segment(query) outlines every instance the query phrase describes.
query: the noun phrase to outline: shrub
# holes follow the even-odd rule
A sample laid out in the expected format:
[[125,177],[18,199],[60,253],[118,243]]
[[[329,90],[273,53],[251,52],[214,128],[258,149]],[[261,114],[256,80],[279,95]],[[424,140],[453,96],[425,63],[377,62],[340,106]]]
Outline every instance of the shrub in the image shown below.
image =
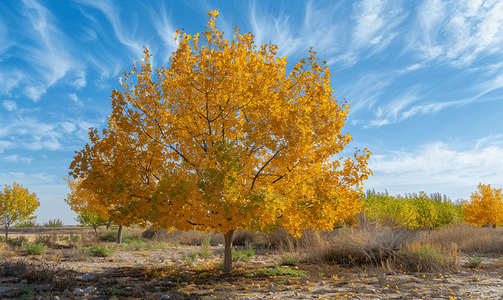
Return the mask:
[[89,253],[90,253],[95,256],[104,257],[110,256],[113,255],[114,252],[113,251],[108,249],[106,246],[102,245],[98,246],[97,246],[89,248]]
[[48,247],[45,245],[41,243],[34,243],[26,242],[22,244],[22,246],[27,252],[28,253],[32,255],[38,255],[46,251]]
[[399,251],[397,263],[404,268],[411,271],[438,271],[444,269],[451,269],[456,270],[458,267],[458,260],[457,262],[458,251],[455,244],[450,250],[440,246],[436,246],[428,243],[421,243],[416,241],[411,244],[408,244],[405,249]]
[[59,218],[57,219],[52,219],[48,221],[49,222],[43,224],[44,227],[63,227],[63,223]]
[[232,256],[234,259],[248,261],[254,256],[255,256],[255,251],[254,247],[250,247],[249,249],[238,251],[232,249]]
[[470,264],[471,269],[472,268],[475,268],[479,266],[482,262],[483,259],[481,258],[477,258],[474,254],[472,258],[471,256],[468,260]]
[[22,222],[20,222],[14,225],[14,227],[37,227],[38,225],[35,220],[26,220]]

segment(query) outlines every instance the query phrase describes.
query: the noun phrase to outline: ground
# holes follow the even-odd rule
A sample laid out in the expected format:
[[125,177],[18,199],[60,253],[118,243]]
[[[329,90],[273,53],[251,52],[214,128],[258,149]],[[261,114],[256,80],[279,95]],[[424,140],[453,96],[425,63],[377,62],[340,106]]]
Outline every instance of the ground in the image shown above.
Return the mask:
[[[62,243],[60,249],[50,248],[42,255],[29,255],[21,253],[3,260],[1,268],[0,297],[4,299],[39,299],[42,292],[44,297],[57,296],[61,299],[216,299],[332,299],[340,298],[365,299],[485,299],[500,299],[503,295],[503,264],[499,256],[491,255],[482,257],[482,263],[476,268],[470,267],[469,257],[459,256],[459,267],[457,271],[439,272],[406,272],[392,271],[385,266],[373,267],[324,263],[313,264],[290,260],[285,254],[268,249],[257,249],[255,256],[248,261],[233,260],[234,272],[229,275],[223,274],[219,266],[223,259],[223,247],[218,245],[207,248],[213,253],[206,258],[193,254],[202,251],[201,246],[178,246],[170,245],[163,249],[135,251],[116,251],[110,257],[98,257],[84,254]],[[83,233],[81,228],[47,231],[58,235]],[[278,272],[287,273],[286,269],[307,272],[305,277],[281,276]],[[13,235],[22,234],[35,236],[46,235],[46,231],[30,229]],[[260,270],[274,270],[277,275],[267,275]],[[291,257],[303,257],[296,254],[290,254]]]

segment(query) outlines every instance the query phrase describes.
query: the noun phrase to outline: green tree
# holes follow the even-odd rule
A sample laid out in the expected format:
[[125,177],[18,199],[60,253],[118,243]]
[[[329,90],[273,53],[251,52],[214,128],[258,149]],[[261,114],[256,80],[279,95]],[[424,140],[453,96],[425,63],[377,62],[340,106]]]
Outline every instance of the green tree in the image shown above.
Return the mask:
[[5,226],[5,231],[6,241],[8,238],[8,232],[9,226],[16,222],[20,222],[36,218],[36,216],[32,216],[33,212],[37,209],[40,204],[35,193],[29,194],[29,190],[14,182],[12,187],[6,185],[2,193],[0,190],[0,224]]
[[75,220],[81,224],[82,225],[88,227],[92,227],[95,231],[96,236],[97,234],[97,228],[100,226],[106,226],[108,231],[108,229],[111,225],[111,221],[107,219],[102,219],[100,213],[91,209],[89,209],[79,214],[77,218]]

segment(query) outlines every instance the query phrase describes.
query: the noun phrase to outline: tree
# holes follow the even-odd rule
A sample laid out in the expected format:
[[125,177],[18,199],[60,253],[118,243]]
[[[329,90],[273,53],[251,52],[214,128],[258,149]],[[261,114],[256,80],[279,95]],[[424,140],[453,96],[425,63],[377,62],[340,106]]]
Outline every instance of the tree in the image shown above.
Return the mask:
[[479,183],[477,191],[471,194],[471,202],[465,201],[464,204],[465,222],[479,226],[492,224],[495,228],[499,224],[503,224],[503,200],[502,189],[491,188],[490,184],[486,185]]
[[[133,215],[151,223],[153,228],[175,228],[179,230],[212,230],[225,234],[224,271],[230,273],[232,261],[231,250],[233,232],[237,230],[261,231],[267,233],[280,226],[300,237],[301,229],[326,230],[360,211],[362,202],[359,196],[364,181],[372,173],[367,167],[369,151],[356,152],[352,158],[336,157],[352,139],[349,134],[342,134],[349,107],[346,103],[338,103],[332,96],[329,68],[315,56],[316,52],[311,49],[307,58],[294,65],[292,71],[287,75],[287,57],[276,57],[277,46],[271,44],[255,47],[251,33],[241,35],[236,27],[233,41],[228,42],[214,24],[218,11],[208,13],[207,31],[193,37],[178,30],[175,38],[179,47],[169,60],[170,66],[153,71],[149,62],[151,56],[146,46],[140,72],[134,64],[133,71],[119,78],[124,90],[112,92],[113,111],[108,120],[109,125],[100,136],[95,129],[90,132],[91,144],[78,153],[71,165],[71,175],[84,180],[85,186],[101,195],[118,192],[113,197],[119,205],[129,205]],[[110,172],[117,174],[119,178],[107,179]],[[117,180],[106,187],[101,186],[109,180]]]
[[15,222],[20,222],[36,218],[36,216],[31,216],[40,204],[35,193],[29,194],[28,188],[23,188],[23,186],[14,182],[12,187],[6,185],[2,193],[0,190],[0,224],[5,226],[5,233],[6,241],[8,238],[8,228]]
[[81,224],[87,227],[92,227],[95,231],[96,236],[97,234],[97,228],[100,226],[107,226],[107,231],[111,224],[110,220],[102,219],[100,214],[97,212],[91,209],[90,209],[83,212],[81,212],[75,220]]

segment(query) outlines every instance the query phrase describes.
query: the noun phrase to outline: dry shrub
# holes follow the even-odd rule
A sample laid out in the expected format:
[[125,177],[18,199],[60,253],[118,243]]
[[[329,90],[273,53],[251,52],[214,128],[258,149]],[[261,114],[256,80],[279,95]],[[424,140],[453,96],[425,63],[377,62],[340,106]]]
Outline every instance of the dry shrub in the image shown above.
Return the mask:
[[233,246],[241,246],[247,248],[251,246],[255,246],[255,249],[260,248],[268,244],[268,238],[264,233],[258,232],[249,232],[245,230],[241,230],[243,231],[236,232],[234,233],[233,238]]
[[404,249],[400,250],[396,260],[396,265],[408,271],[416,271],[420,272],[423,271],[436,272],[444,270],[451,270],[455,271],[459,269],[459,264],[458,260],[459,252],[456,244],[451,244],[450,247],[445,247],[441,245],[436,245],[429,242],[423,242],[415,241],[407,245]]
[[461,224],[457,225],[445,227],[425,233],[425,237],[428,242],[446,247],[450,247],[452,244],[456,244],[459,250],[464,253],[494,253],[501,254],[503,251],[503,228],[481,227],[472,226],[467,224]]
[[37,235],[35,241],[35,243],[41,243],[48,246],[53,244],[56,243],[57,239],[57,236],[55,235]]
[[221,234],[215,234],[213,231],[209,233],[204,233],[200,231],[196,230],[190,231],[185,231],[162,229],[156,233],[155,237],[158,242],[168,243],[173,244],[178,243],[181,245],[201,245],[210,236],[210,245],[214,246],[219,244],[224,245],[224,236]]
[[343,228],[339,229],[339,236],[331,241],[330,245],[322,257],[313,257],[313,260],[319,261],[321,260],[344,264],[379,266],[383,266],[383,263],[389,264],[396,256],[399,249],[417,238],[417,233],[413,231],[396,228],[387,227],[378,223],[364,223],[356,228]]
[[87,261],[85,260],[89,259],[90,255],[88,252],[83,252],[75,248],[71,248],[73,249],[66,249],[62,250],[61,255],[61,257],[69,260],[70,261]]

